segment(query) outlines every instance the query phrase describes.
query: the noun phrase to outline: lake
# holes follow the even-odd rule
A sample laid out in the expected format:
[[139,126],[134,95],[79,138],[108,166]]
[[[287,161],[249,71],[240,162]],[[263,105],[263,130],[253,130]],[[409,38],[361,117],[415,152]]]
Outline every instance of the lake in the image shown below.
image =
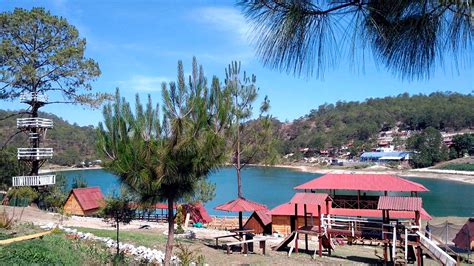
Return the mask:
[[[262,203],[271,208],[286,202],[293,196],[296,191],[291,188],[322,175],[320,174],[301,172],[293,169],[270,167],[248,167],[243,170],[242,175],[242,187],[244,197],[254,201]],[[411,177],[406,178],[422,184],[430,190],[430,192],[420,193],[423,199],[424,208],[433,216],[474,216],[474,184],[432,179]],[[208,211],[211,215],[236,215],[228,213],[213,210],[213,208],[237,197],[237,180],[234,168],[229,167],[216,171],[209,176],[209,181],[216,184],[216,197],[205,205]],[[103,170],[80,170],[76,171],[68,171],[62,172],[67,178],[70,186],[74,177],[81,176],[86,180],[89,186],[99,186],[104,194],[110,194],[119,191],[120,185],[118,178],[114,175]]]

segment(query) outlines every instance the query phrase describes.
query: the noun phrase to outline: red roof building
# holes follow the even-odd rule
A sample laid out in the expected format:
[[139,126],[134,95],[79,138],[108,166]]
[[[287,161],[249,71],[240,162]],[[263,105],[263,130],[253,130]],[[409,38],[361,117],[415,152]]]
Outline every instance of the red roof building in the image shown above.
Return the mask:
[[[383,219],[383,214],[388,212],[390,219],[416,220],[420,219],[427,220],[432,220],[431,216],[422,208],[422,199],[418,197],[412,197],[413,194],[417,195],[418,192],[428,191],[428,189],[422,185],[393,175],[371,174],[327,174],[295,187],[294,189],[301,190],[305,190],[305,193],[297,192],[288,203],[282,204],[274,208],[268,213],[272,215],[273,230],[285,235],[291,233],[294,229],[293,224],[302,225],[304,222],[304,205],[306,205],[306,211],[312,220],[311,224],[316,225],[319,223],[318,210],[323,215],[328,214],[336,216],[372,218]],[[400,196],[393,197],[387,196],[388,192],[399,192],[410,193],[411,196],[406,197]],[[323,193],[310,193],[308,192],[321,191],[330,191],[330,195]],[[346,191],[356,191],[357,195],[351,195]],[[362,194],[361,191],[369,191],[370,195]],[[297,204],[296,211],[298,217],[295,217],[295,204]],[[338,190],[345,190],[346,192],[336,192]],[[320,211],[317,205],[321,206]],[[379,192],[378,196],[375,192]]]
[[253,212],[252,214],[246,222],[244,226],[244,228],[249,229],[253,229],[255,234],[270,234],[273,232],[271,231],[272,225],[271,226],[272,219],[268,209],[263,209]]
[[79,188],[73,189],[68,197],[64,206],[64,212],[68,214],[75,215],[86,216],[95,214],[104,204],[104,198],[102,193],[99,187],[90,187],[86,188]]
[[377,174],[327,174],[296,187],[293,189],[302,190],[345,190],[376,191],[385,192],[383,191],[392,192],[425,192],[429,190],[422,185],[393,175]]

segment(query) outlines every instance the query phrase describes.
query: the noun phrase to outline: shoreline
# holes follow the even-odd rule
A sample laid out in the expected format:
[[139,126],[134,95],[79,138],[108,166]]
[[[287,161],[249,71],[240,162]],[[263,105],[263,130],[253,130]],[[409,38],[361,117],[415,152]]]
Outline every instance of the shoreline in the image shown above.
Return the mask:
[[44,174],[60,172],[73,171],[77,171],[94,170],[103,169],[103,167],[101,166],[84,167],[82,168],[69,167],[57,166],[58,167],[53,167],[42,169],[40,169],[39,174]]
[[331,173],[338,174],[347,174],[351,173],[358,174],[386,174],[395,175],[403,177],[408,177],[425,178],[458,182],[466,183],[470,184],[474,184],[474,172],[471,173],[466,171],[457,171],[453,172],[448,170],[430,169],[397,170],[393,169],[353,169],[321,168],[316,166],[302,165],[294,165],[279,164],[270,166],[260,165],[256,165],[254,166],[285,168],[308,173],[325,174]]

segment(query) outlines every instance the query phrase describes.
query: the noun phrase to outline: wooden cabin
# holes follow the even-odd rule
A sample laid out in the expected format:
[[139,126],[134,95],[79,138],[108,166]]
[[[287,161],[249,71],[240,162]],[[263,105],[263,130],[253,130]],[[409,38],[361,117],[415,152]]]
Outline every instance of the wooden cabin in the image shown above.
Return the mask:
[[253,229],[256,234],[271,234],[272,232],[272,221],[271,216],[268,209],[263,209],[265,210],[259,210],[254,212],[245,223],[244,228]]
[[66,214],[82,216],[87,216],[94,215],[105,203],[103,195],[99,187],[88,187],[86,188],[77,188],[72,190],[69,195],[64,205],[64,211]]

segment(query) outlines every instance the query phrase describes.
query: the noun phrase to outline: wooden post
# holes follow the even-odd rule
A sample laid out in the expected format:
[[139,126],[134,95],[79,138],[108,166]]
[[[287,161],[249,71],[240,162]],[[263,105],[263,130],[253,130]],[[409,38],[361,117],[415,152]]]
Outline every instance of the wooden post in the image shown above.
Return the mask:
[[321,221],[321,207],[322,206],[318,205],[318,211],[319,223],[318,227],[319,231],[319,257],[322,257],[322,238]]
[[[417,264],[418,266],[422,266],[423,265],[422,256],[422,251],[420,245],[420,238],[418,235],[416,238],[417,245],[416,250],[417,248]],[[415,214],[415,224],[418,226],[420,226],[420,215],[419,211],[416,211]],[[420,228],[416,229],[414,230],[420,230],[418,229]]]
[[358,190],[357,199],[357,208],[360,209],[360,190]]
[[[330,200],[328,199],[326,199],[326,213],[328,220],[327,229],[326,227],[327,235],[328,239],[330,244],[331,244],[331,235],[329,229],[330,228],[329,225],[329,204]],[[331,256],[331,248],[329,248],[328,253],[329,256]],[[320,222],[322,222],[322,219],[320,219]]]
[[384,210],[382,210],[383,218],[382,226],[382,230],[384,246],[384,259],[385,265],[388,261],[387,247],[387,243],[386,240],[387,236],[385,232],[385,228],[384,224],[386,224],[387,217],[386,216],[386,211]]
[[[298,204],[295,204],[295,231],[299,230],[298,229]],[[298,253],[298,234],[296,234],[295,239],[295,253]]]
[[[388,237],[388,234],[387,236],[387,240],[389,243],[389,250],[392,249],[393,245],[392,247],[393,244]],[[390,222],[390,217],[389,210],[386,210],[387,214],[387,224],[391,223]],[[390,252],[390,259],[393,263],[394,259],[392,252]],[[389,229],[387,233],[390,232]]]
[[[304,225],[306,229],[307,226],[307,206],[308,205],[304,204]],[[305,234],[305,251],[308,252],[308,234]]]

